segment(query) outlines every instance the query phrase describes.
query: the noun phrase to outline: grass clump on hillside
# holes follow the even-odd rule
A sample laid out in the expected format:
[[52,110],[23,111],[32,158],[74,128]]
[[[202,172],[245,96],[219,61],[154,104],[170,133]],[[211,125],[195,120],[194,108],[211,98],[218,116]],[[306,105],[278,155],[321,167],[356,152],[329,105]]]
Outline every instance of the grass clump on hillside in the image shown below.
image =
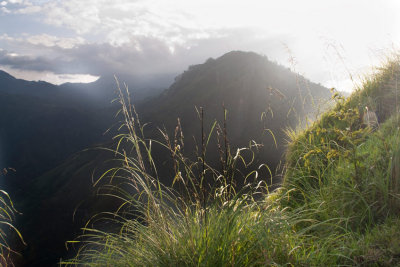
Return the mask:
[[[400,61],[397,59],[390,62],[375,75],[364,83],[364,87],[358,90],[347,99],[334,95],[337,100],[337,104],[332,110],[327,112],[312,126],[300,134],[292,136],[292,141],[289,147],[287,157],[287,170],[284,183],[281,189],[282,195],[288,195],[282,205],[295,209],[300,207],[315,210],[315,214],[309,214],[310,219],[319,221],[336,220],[334,229],[340,234],[349,235],[350,239],[359,240],[371,235],[371,229],[386,229],[385,223],[390,224],[391,219],[398,220],[400,208],[400,164],[399,160],[400,146],[399,136],[400,122],[399,112],[400,100],[397,96],[399,92],[397,82],[400,77]],[[371,257],[355,255],[359,253],[367,255],[368,251],[361,252],[358,248],[360,244],[353,247],[345,242],[350,258],[353,262],[337,262],[349,264],[389,264],[387,260],[381,262],[378,256],[372,262]],[[367,113],[367,109],[374,110],[378,117],[380,125],[378,129],[368,126],[363,118],[363,114]],[[400,262],[400,257],[396,252],[388,250],[392,256],[391,262]],[[394,240],[398,240],[398,236],[392,236]],[[317,231],[318,235],[324,231]]]
[[[17,253],[10,248],[8,237],[14,234],[24,243],[22,236],[18,230],[12,223],[14,219],[14,215],[16,211],[14,207],[13,203],[10,197],[6,191],[0,189],[0,266],[13,266],[12,259],[12,253]],[[16,171],[12,168],[4,168],[0,170],[0,178],[7,175],[8,171]]]
[[[179,124],[172,139],[165,134],[165,143],[143,139],[143,129],[133,108],[122,94],[120,98],[128,134],[119,136],[121,140],[116,153],[121,157],[121,167],[109,170],[101,179],[109,175],[115,182],[119,178],[121,182],[114,194],[122,200],[122,207],[109,220],[113,226],[96,228],[87,226],[83,235],[77,242],[81,245],[75,258],[63,263],[68,265],[81,264],[92,266],[275,266],[291,265],[300,266],[364,265],[387,266],[400,264],[399,230],[400,192],[400,123],[397,81],[400,76],[400,61],[396,59],[388,64],[380,72],[365,82],[364,86],[347,99],[335,94],[336,106],[324,114],[312,126],[300,133],[294,134],[288,148],[285,177],[282,186],[273,193],[268,192],[268,187],[258,180],[259,168],[244,176],[244,188],[238,189],[235,185],[233,177],[238,176],[239,164],[249,165],[245,155],[258,147],[255,143],[246,149],[239,149],[233,153],[227,144],[224,127],[212,126],[223,137],[218,144],[221,154],[221,169],[217,170],[206,163],[206,148],[211,135],[202,134],[197,160],[191,160],[183,155],[184,144]],[[151,152],[155,142],[170,150],[175,178],[173,188],[162,185],[157,178],[157,170]],[[366,108],[375,111],[379,119],[379,127],[371,127],[362,120]]]
[[[121,181],[117,191],[113,191],[114,196],[122,200],[122,204],[118,212],[112,215],[108,222],[114,225],[110,232],[93,228],[84,228],[85,232],[80,241],[84,244],[79,249],[77,257],[64,264],[81,264],[97,266],[184,266],[196,265],[217,266],[233,265],[240,266],[279,263],[285,263],[292,257],[290,253],[296,243],[292,230],[284,211],[277,210],[272,206],[268,207],[255,199],[268,188],[256,179],[258,172],[256,170],[243,177],[247,184],[237,192],[234,176],[240,175],[237,168],[239,164],[249,165],[253,157],[252,151],[259,145],[252,143],[249,148],[238,149],[232,155],[227,140],[225,123],[221,126],[214,123],[211,131],[215,130],[219,138],[218,145],[221,158],[221,169],[217,170],[206,163],[206,149],[212,133],[206,136],[203,132],[197,160],[191,160],[183,155],[183,137],[179,122],[173,138],[163,133],[165,142],[143,139],[143,128],[134,109],[129,102],[129,97],[124,97],[121,91],[120,100],[123,107],[124,124],[129,134],[119,136],[118,149],[116,153],[121,157],[121,167],[110,170],[99,179],[104,179],[108,175],[115,181]],[[151,152],[154,143],[164,146],[171,154],[174,176],[174,188],[166,187],[157,180],[157,169],[154,163]],[[203,111],[199,109],[199,118],[203,121]],[[127,156],[127,149],[133,153],[132,157]],[[243,156],[246,152],[250,161]],[[261,241],[259,236],[265,236]]]

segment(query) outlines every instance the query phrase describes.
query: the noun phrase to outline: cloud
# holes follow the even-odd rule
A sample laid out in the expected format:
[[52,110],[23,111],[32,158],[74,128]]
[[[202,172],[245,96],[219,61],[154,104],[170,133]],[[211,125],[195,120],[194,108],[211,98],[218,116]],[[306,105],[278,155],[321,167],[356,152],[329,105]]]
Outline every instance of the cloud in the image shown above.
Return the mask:
[[19,37],[15,37],[5,34],[0,35],[0,45],[8,46],[10,47],[21,46],[26,47],[30,45],[36,46],[40,49],[44,47],[53,47],[68,48],[72,48],[78,45],[84,44],[86,41],[81,37],[72,37],[74,38],[62,37],[56,36],[43,33],[44,34],[31,35],[26,33]]
[[30,43],[34,45],[42,45],[48,47],[59,46],[57,47],[64,48],[72,48],[78,45],[84,44],[85,40],[81,37],[69,38],[54,36],[46,34],[41,34],[39,35],[34,35],[26,37],[25,40]]
[[40,6],[35,6],[31,5],[33,6],[27,6],[18,10],[16,13],[21,14],[28,14],[39,13],[42,9],[42,7]]
[[[177,74],[186,69],[189,65],[203,63],[208,57],[217,57],[229,51],[240,49],[261,52],[267,48],[272,54],[282,50],[282,44],[271,39],[260,38],[256,41],[250,38],[253,33],[248,30],[226,31],[218,37],[203,39],[193,38],[182,45],[176,44],[171,50],[171,46],[158,38],[141,36],[137,37],[132,37],[125,43],[116,46],[107,42],[99,43],[90,43],[79,38],[73,39],[63,38],[47,35],[35,35],[22,38],[14,38],[7,35],[0,36],[0,45],[2,40],[8,44],[8,50],[0,51],[0,64],[11,66],[12,68],[36,71],[49,71],[60,74],[78,74],[85,73],[98,76],[115,74],[126,76],[154,75],[170,73]],[[11,49],[19,46],[18,50],[26,52],[12,55],[16,50]]]
[[[35,34],[29,32],[26,27],[21,27],[20,34],[0,35],[0,46],[8,53],[3,55],[0,61],[16,68],[34,71],[46,71],[58,74],[78,74],[85,73],[95,75],[117,74],[130,75],[147,75],[165,73],[179,73],[189,65],[203,62],[210,57],[217,57],[231,50],[250,50],[267,55],[271,59],[290,66],[289,57],[294,56],[297,62],[296,70],[313,80],[324,84],[335,77],[345,79],[343,75],[331,75],[332,70],[347,74],[342,61],[336,59],[347,53],[346,63],[351,71],[376,62],[369,61],[370,49],[400,40],[398,28],[399,22],[395,1],[370,1],[367,6],[363,0],[346,1],[342,0],[324,2],[317,0],[306,0],[299,2],[288,0],[277,1],[239,0],[224,1],[218,0],[189,1],[185,0],[116,0],[112,1],[100,0],[66,0],[60,1],[38,0],[12,0],[1,8],[12,14],[2,15],[16,18],[20,16],[45,25],[47,30],[42,32],[34,29]],[[337,39],[337,47],[343,46],[346,53],[339,55],[326,44]],[[284,48],[284,44],[290,48],[291,54]],[[18,53],[16,57],[11,57],[11,53]],[[335,60],[326,55],[335,55]],[[354,12],[359,10],[363,6],[363,12]],[[392,33],[394,40],[387,36]]]
[[[321,70],[321,62],[311,54],[318,50],[309,44],[306,48],[296,37],[285,35],[262,35],[251,29],[244,28],[217,32],[216,37],[200,38],[194,37],[188,40],[183,44],[175,44],[171,50],[171,45],[158,38],[139,36],[130,38],[124,43],[117,45],[106,42],[101,43],[84,41],[83,39],[73,39],[63,38],[47,35],[35,35],[22,38],[13,38],[6,35],[0,36],[0,41],[3,39],[9,43],[8,50],[0,51],[0,65],[6,65],[15,69],[40,72],[48,72],[60,75],[88,74],[94,76],[111,76],[115,74],[129,83],[137,79],[151,79],[160,75],[167,75],[174,76],[186,70],[189,65],[199,64],[211,57],[218,57],[229,51],[236,50],[254,51],[267,56],[272,60],[293,68],[313,81],[324,83],[333,79],[328,71]],[[291,56],[297,57],[298,50],[310,51],[310,53],[304,53],[297,59],[298,65],[294,66],[288,61]],[[15,50],[11,50],[12,47],[19,47],[18,50],[26,52],[12,55]],[[286,46],[295,50],[292,54],[286,50]]]
[[7,13],[11,13],[11,11],[7,8],[4,6],[3,7],[2,6],[0,10],[4,13],[9,14]]
[[[10,0],[8,1],[4,1],[0,2],[0,6],[2,6],[1,10],[6,14],[28,14],[37,13],[41,11],[41,7],[38,5],[33,5],[30,1],[26,0]],[[5,7],[7,6],[8,8]]]
[[49,82],[55,84],[61,84],[69,82],[72,83],[86,83],[96,81],[99,77],[94,76],[85,74],[56,74],[51,72],[45,71],[46,72],[40,71],[29,71],[11,68],[7,66],[0,65],[0,70],[6,71],[8,73],[17,78],[22,79],[37,81],[41,80]]
[[[51,1],[38,5],[33,5],[28,7],[17,9],[15,13],[30,12],[40,12],[42,21],[47,24],[62,28],[70,29],[80,36],[94,36],[97,38],[116,46],[129,43],[132,38],[140,36],[160,39],[172,46],[176,44],[182,45],[186,41],[195,37],[200,38],[208,38],[217,32],[215,30],[221,28],[221,24],[212,22],[204,23],[201,21],[205,17],[196,15],[199,10],[186,4],[186,1],[176,0],[172,3],[165,3],[165,1],[152,1],[138,0],[134,1],[122,0],[109,1],[101,0],[89,0],[85,1],[71,0],[63,1]],[[202,8],[202,15],[207,11]]]
[[20,55],[15,53],[11,53],[4,50],[0,51],[0,65],[4,65],[19,69],[25,70],[46,71],[50,69],[53,64],[52,61],[46,58],[42,57],[29,56],[25,55]]
[[0,50],[0,64],[8,66],[17,69],[35,71],[49,71],[60,74],[77,74],[84,73],[96,75],[103,75],[117,73],[142,75],[152,73],[161,73],[170,69],[167,65],[170,60],[171,54],[166,45],[158,40],[145,38],[138,40],[132,40],[131,43],[118,47],[105,43],[100,44],[94,43],[88,44],[84,43],[71,45],[70,43],[59,45],[57,38],[51,38],[47,36],[43,39],[36,36],[28,38],[23,42],[19,39],[13,39],[7,36],[3,36],[8,42],[15,43],[31,53],[23,54],[5,50]]

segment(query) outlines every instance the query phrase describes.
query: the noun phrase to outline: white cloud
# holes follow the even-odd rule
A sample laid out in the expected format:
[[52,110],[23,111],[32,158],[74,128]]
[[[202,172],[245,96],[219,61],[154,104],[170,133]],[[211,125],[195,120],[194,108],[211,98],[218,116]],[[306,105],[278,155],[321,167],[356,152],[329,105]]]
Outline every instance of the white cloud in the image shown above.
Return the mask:
[[8,14],[12,12],[11,11],[5,7],[3,5],[3,8],[2,6],[0,10],[4,13]]
[[[371,32],[383,35],[387,32],[394,32],[396,25],[393,21],[398,17],[394,2],[369,1],[367,5],[363,0],[348,1],[344,0],[331,1],[305,0],[300,2],[287,0],[276,1],[238,0],[225,1],[221,0],[207,0],[199,1],[175,0],[171,1],[159,0],[116,0],[112,1],[100,0],[64,0],[62,1],[38,1],[33,5],[19,10],[18,12],[42,12],[45,23],[71,29],[81,36],[94,35],[103,40],[116,45],[130,42],[133,38],[140,36],[158,38],[172,45],[177,44],[182,44],[194,38],[200,39],[213,37],[222,30],[242,28],[257,29],[259,33],[271,36],[278,35],[292,35],[298,38],[306,39],[318,35],[323,35],[340,40],[344,39],[354,41],[355,32],[366,41],[376,40]],[[19,3],[23,0],[13,0]],[[384,19],[370,19],[379,17]]]
[[0,65],[0,70],[6,71],[8,73],[17,78],[30,80],[35,81],[46,81],[57,85],[69,82],[72,83],[78,82],[81,83],[87,83],[96,81],[100,77],[86,74],[54,74],[56,73],[46,71],[42,72],[38,71],[34,71],[20,70],[8,67],[9,66]]
[[[87,43],[83,38],[78,36],[72,38],[56,36],[47,34],[31,35],[25,33],[18,37],[14,37],[7,34],[0,35],[0,46],[3,46],[3,48],[14,50],[19,50],[26,54],[32,54],[36,55],[51,56],[52,52],[51,48],[71,49],[77,46]],[[51,49],[44,49],[49,48]]]
[[0,3],[1,6],[6,6],[7,4],[7,2],[5,1],[3,1],[1,2]]
[[15,39],[11,37],[7,34],[4,34],[0,35],[0,40],[12,41],[15,40]]
[[39,34],[41,35],[37,35],[27,36],[25,40],[31,44],[36,45],[41,45],[49,47],[57,46],[61,48],[68,49],[72,48],[78,45],[84,44],[85,40],[81,37],[71,38],[63,38],[46,34]]
[[18,10],[16,13],[21,14],[28,14],[39,13],[42,9],[42,7],[40,6],[28,5],[30,6],[27,6]]
[[46,16],[45,21],[49,24],[62,27],[66,27],[72,29],[79,34],[83,34],[91,32],[95,32],[102,27],[101,22],[98,15],[99,6],[103,1],[97,1],[90,0],[86,1],[73,1],[51,2],[45,5],[44,8],[46,12]]
[[98,34],[104,36],[105,40],[113,44],[118,45],[129,42],[132,37],[141,36],[158,38],[168,42],[177,43],[181,43],[185,41],[187,35],[207,36],[207,27],[202,26],[194,16],[182,10],[178,6],[173,3],[165,4],[161,1],[127,1],[119,0],[110,2],[101,0],[97,1],[92,0],[84,1],[71,0],[60,3],[51,3],[45,6],[46,10],[46,22],[50,24],[67,27],[79,34]]

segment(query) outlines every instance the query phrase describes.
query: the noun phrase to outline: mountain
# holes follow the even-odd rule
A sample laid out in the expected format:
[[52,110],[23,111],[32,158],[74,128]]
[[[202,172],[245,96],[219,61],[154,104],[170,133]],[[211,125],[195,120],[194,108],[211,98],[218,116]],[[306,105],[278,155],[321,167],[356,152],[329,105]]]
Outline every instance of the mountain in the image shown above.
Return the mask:
[[[251,52],[232,51],[216,59],[209,59],[203,64],[191,66],[182,74],[176,77],[175,82],[162,94],[138,106],[139,114],[143,114],[142,122],[151,122],[153,131],[149,133],[150,137],[157,136],[157,127],[169,129],[172,136],[179,116],[185,138],[188,143],[186,151],[193,151],[195,145],[191,138],[193,134],[199,142],[202,128],[194,107],[203,108],[206,128],[216,119],[222,126],[224,113],[223,106],[227,109],[227,129],[229,142],[233,148],[247,146],[249,141],[253,140],[264,145],[260,153],[260,159],[268,164],[273,171],[280,163],[285,147],[285,134],[283,130],[289,127],[295,128],[300,121],[305,121],[306,117],[313,118],[312,113],[325,104],[330,97],[329,89],[314,83],[282,66],[270,61],[264,56]],[[215,150],[209,153],[209,160],[216,161],[219,153]],[[169,179],[163,179],[168,183]]]
[[[23,252],[22,262],[31,266],[41,266],[56,262],[61,256],[65,256],[64,241],[73,239],[82,223],[92,214],[114,206],[109,200],[99,200],[94,195],[96,189],[92,187],[91,176],[97,167],[95,176],[113,165],[106,160],[115,156],[111,153],[91,150],[74,154],[81,149],[111,139],[112,133],[105,137],[101,134],[116,121],[113,116],[119,107],[106,104],[106,99],[113,96],[114,78],[106,76],[91,84],[64,84],[60,86],[46,85],[42,88],[36,82],[29,82],[15,90],[21,81],[3,73],[0,79],[0,105],[5,112],[0,115],[1,128],[0,138],[6,146],[3,150],[3,164],[16,168],[15,178],[8,175],[8,189],[12,195],[18,191],[17,206],[24,215],[18,218],[18,225],[29,245]],[[224,116],[223,105],[227,111],[227,137],[232,148],[246,146],[251,139],[265,145],[259,150],[258,162],[267,163],[273,171],[278,167],[285,149],[285,136],[283,129],[296,126],[299,121],[304,121],[307,114],[315,109],[330,97],[329,90],[308,80],[284,67],[270,61],[264,56],[249,52],[232,51],[216,59],[210,59],[202,64],[191,66],[183,73],[175,78],[174,83],[160,94],[155,93],[169,78],[161,77],[154,83],[152,93],[135,90],[131,91],[136,104],[142,122],[150,122],[144,133],[150,138],[160,139],[158,128],[165,127],[172,136],[179,116],[185,137],[185,150],[189,156],[194,157],[195,145],[192,136],[199,142],[201,135],[201,126],[194,107],[202,107],[205,115],[204,126],[208,130],[215,119],[222,125]],[[160,166],[159,178],[167,185],[172,183],[171,168],[167,167],[170,154],[155,145],[153,155]],[[214,165],[218,164],[218,153],[216,147],[216,137],[214,133],[206,159]],[[144,88],[144,78],[137,78],[133,88]],[[72,215],[79,204],[80,206],[73,222]],[[102,146],[113,147],[116,143],[110,142]],[[264,180],[271,179],[265,173]],[[278,175],[274,182],[279,182]]]
[[[51,186],[67,183],[51,170],[60,165],[65,167],[65,163],[76,153],[93,145],[102,143],[110,139],[112,135],[103,135],[115,122],[114,116],[120,106],[110,101],[116,98],[114,77],[103,77],[95,82],[87,84],[63,84],[59,86],[44,82],[27,81],[15,78],[4,71],[0,71],[0,168],[11,167],[17,171],[8,173],[0,182],[1,188],[9,192],[13,199],[18,210],[25,215],[17,219],[17,224],[30,244],[35,243],[30,237],[35,229],[44,229],[37,225],[37,216],[41,212],[35,209],[42,206],[49,214],[47,207],[53,203],[49,200],[52,196]],[[167,88],[167,77],[163,80],[143,81],[132,84],[132,91],[139,95],[138,100],[157,94],[163,84]],[[58,213],[53,210],[49,213],[59,214],[62,220],[71,220],[72,212]],[[40,176],[49,177],[50,181],[46,184],[40,184]],[[28,246],[25,255],[33,255],[32,249]],[[44,254],[40,254],[27,258],[44,258]],[[41,234],[44,240],[52,240],[48,236]],[[44,212],[41,216],[44,220],[49,217]],[[85,194],[90,186],[90,179],[88,184],[85,188]],[[76,206],[74,201],[68,207]],[[56,210],[62,209],[62,204]],[[55,258],[50,257],[54,263]]]
[[[36,82],[17,79],[5,72],[0,70],[0,167],[12,167],[18,171],[10,180],[14,187],[21,188],[35,177],[55,167],[72,154],[97,143],[105,141],[103,134],[114,122],[114,115],[120,107],[115,104],[111,104],[112,100],[116,98],[115,81],[113,77],[102,77],[93,83],[85,84],[69,83],[58,86],[42,81]],[[135,102],[158,93],[161,86],[167,87],[168,75],[164,77],[154,77],[154,80],[144,81],[139,79],[132,85],[131,89],[137,96]]]
[[[107,128],[112,119],[112,115],[108,115],[110,108],[102,108],[90,109],[66,102],[60,95],[59,87],[44,83],[44,88],[38,83],[14,80],[14,85],[0,81],[0,140],[2,159],[1,166],[16,168],[16,173],[7,180],[15,187],[22,189],[31,179],[56,166],[66,159],[69,155],[97,142],[104,140],[103,133]],[[17,87],[25,84],[25,87]]]
[[0,70],[0,87],[2,93],[6,93],[20,95],[39,96],[43,98],[49,98],[53,96],[58,93],[57,86],[43,81],[35,82],[18,79],[5,72]]
[[85,84],[81,83],[66,83],[59,86],[60,90],[64,93],[64,98],[68,97],[72,99],[78,95],[81,101],[84,100],[86,104],[90,103],[105,106],[109,105],[112,100],[116,98],[116,78],[121,84],[122,87],[125,82],[128,85],[131,92],[135,96],[134,101],[137,103],[147,98],[153,97],[159,94],[169,86],[173,79],[174,74],[161,74],[157,75],[140,77],[133,75],[128,77],[124,76],[120,76],[108,75],[102,76],[94,82]]

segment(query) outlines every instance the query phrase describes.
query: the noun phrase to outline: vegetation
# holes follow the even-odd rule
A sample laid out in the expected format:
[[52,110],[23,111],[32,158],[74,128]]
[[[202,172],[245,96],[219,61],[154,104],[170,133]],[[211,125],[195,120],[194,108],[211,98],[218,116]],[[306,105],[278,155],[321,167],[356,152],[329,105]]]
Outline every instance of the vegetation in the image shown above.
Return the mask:
[[[8,266],[13,264],[10,257],[11,253],[15,253],[9,245],[8,240],[8,235],[16,234],[20,238],[22,242],[24,242],[20,233],[14,226],[12,223],[14,218],[14,214],[16,211],[14,207],[13,203],[7,192],[3,190],[0,190],[0,262],[1,266]],[[4,168],[0,170],[0,177],[7,175],[7,173],[11,171],[16,171],[12,168]]]
[[[114,213],[92,218],[85,228],[83,235],[71,243],[79,249],[76,257],[62,263],[66,265],[83,264],[87,266],[290,266],[327,266],[338,265],[387,266],[400,265],[400,142],[399,138],[400,120],[397,82],[400,76],[400,58],[395,58],[375,75],[366,80],[347,100],[334,92],[335,107],[325,113],[310,127],[300,132],[288,131],[291,140],[287,149],[285,177],[282,186],[272,193],[259,177],[260,170],[268,167],[264,164],[242,176],[238,171],[240,164],[248,165],[252,160],[258,145],[252,142],[248,148],[234,150],[228,145],[226,131],[226,118],[221,125],[215,122],[207,136],[203,130],[196,160],[191,160],[183,155],[184,140],[179,121],[172,138],[163,131],[164,143],[143,138],[144,127],[140,122],[136,112],[129,102],[129,97],[120,96],[127,134],[121,134],[117,153],[120,157],[121,167],[110,169],[99,180],[110,178],[112,182],[103,191],[122,200],[120,208]],[[173,187],[168,187],[159,182],[156,165],[152,156],[152,149],[157,143],[170,151],[175,177]],[[207,164],[207,145],[214,131],[218,139],[217,145],[220,156],[220,169],[213,168]],[[376,112],[379,122],[379,127],[372,127],[362,119],[365,107]],[[234,184],[238,175],[243,177],[245,186],[241,189]],[[203,122],[203,111],[199,109],[199,119]]]

